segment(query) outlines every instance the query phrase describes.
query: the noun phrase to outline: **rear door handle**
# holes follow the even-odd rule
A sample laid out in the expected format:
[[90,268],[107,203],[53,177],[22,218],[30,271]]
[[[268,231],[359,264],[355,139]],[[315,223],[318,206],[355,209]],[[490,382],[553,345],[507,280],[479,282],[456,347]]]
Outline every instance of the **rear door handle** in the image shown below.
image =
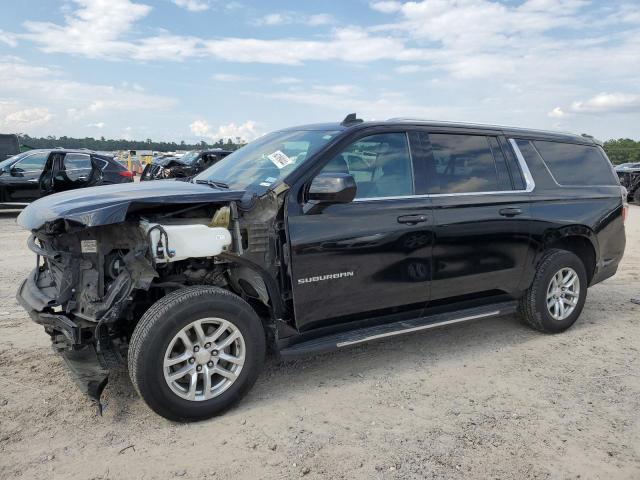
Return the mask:
[[502,216],[509,217],[513,217],[522,214],[522,209],[515,207],[507,207],[509,208],[504,208],[499,210],[499,214]]
[[428,219],[426,215],[416,214],[418,215],[409,215],[399,216],[397,219],[398,223],[413,225],[420,223],[426,222]]

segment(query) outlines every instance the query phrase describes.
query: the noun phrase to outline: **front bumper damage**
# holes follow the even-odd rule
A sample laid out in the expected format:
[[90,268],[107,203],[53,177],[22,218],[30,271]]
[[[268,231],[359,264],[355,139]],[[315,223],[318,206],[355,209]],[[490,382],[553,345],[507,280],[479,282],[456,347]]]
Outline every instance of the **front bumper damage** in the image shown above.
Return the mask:
[[100,398],[108,381],[109,371],[118,361],[114,359],[114,352],[110,351],[107,355],[98,351],[97,345],[83,343],[83,328],[67,316],[59,313],[48,313],[42,310],[53,301],[36,286],[35,278],[39,269],[35,270],[23,281],[18,290],[16,298],[35,323],[42,325],[47,333],[51,336],[53,349],[62,356],[68,368],[72,378],[81,391],[97,402],[101,412]]

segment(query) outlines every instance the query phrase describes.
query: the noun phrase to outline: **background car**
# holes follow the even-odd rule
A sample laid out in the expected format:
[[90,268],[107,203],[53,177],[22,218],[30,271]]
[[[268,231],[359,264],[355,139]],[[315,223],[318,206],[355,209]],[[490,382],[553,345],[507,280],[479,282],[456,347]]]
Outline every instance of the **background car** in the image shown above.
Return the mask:
[[192,176],[208,168],[232,152],[227,150],[213,149],[214,150],[192,151],[188,152],[181,157],[173,156],[161,158],[154,158],[151,164],[146,166],[141,176],[141,181],[154,180],[172,178],[184,178]]
[[0,207],[19,207],[48,194],[74,189],[98,185],[124,183],[133,181],[133,174],[111,158],[85,150],[45,149],[39,149],[21,153],[0,162]]
[[632,170],[640,170],[640,162],[630,162],[621,164],[615,166],[615,170],[618,172]]
[[616,166],[615,170],[618,176],[621,185],[627,189],[628,197],[628,201],[640,204],[640,162],[635,162],[633,163],[627,163]]

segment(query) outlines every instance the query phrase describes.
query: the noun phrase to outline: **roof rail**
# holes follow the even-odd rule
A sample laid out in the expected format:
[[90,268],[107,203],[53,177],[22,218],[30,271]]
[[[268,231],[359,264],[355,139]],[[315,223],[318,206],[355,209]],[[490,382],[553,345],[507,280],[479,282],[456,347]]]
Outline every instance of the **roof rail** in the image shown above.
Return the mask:
[[581,136],[572,132],[560,131],[520,127],[496,124],[486,124],[474,122],[450,121],[435,120],[406,117],[394,117],[387,120],[389,122],[412,122],[431,123],[446,124],[454,126],[457,125],[463,126],[488,127],[501,129],[518,130],[546,133],[555,134],[562,134],[574,136]]

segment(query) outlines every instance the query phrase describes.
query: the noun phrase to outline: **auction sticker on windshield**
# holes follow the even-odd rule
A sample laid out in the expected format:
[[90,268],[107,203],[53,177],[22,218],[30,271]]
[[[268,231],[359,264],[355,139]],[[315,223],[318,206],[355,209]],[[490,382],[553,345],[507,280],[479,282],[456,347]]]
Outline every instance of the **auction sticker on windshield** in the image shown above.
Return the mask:
[[280,150],[278,150],[273,153],[267,156],[277,168],[281,169],[288,165],[293,163],[292,159],[290,158]]

